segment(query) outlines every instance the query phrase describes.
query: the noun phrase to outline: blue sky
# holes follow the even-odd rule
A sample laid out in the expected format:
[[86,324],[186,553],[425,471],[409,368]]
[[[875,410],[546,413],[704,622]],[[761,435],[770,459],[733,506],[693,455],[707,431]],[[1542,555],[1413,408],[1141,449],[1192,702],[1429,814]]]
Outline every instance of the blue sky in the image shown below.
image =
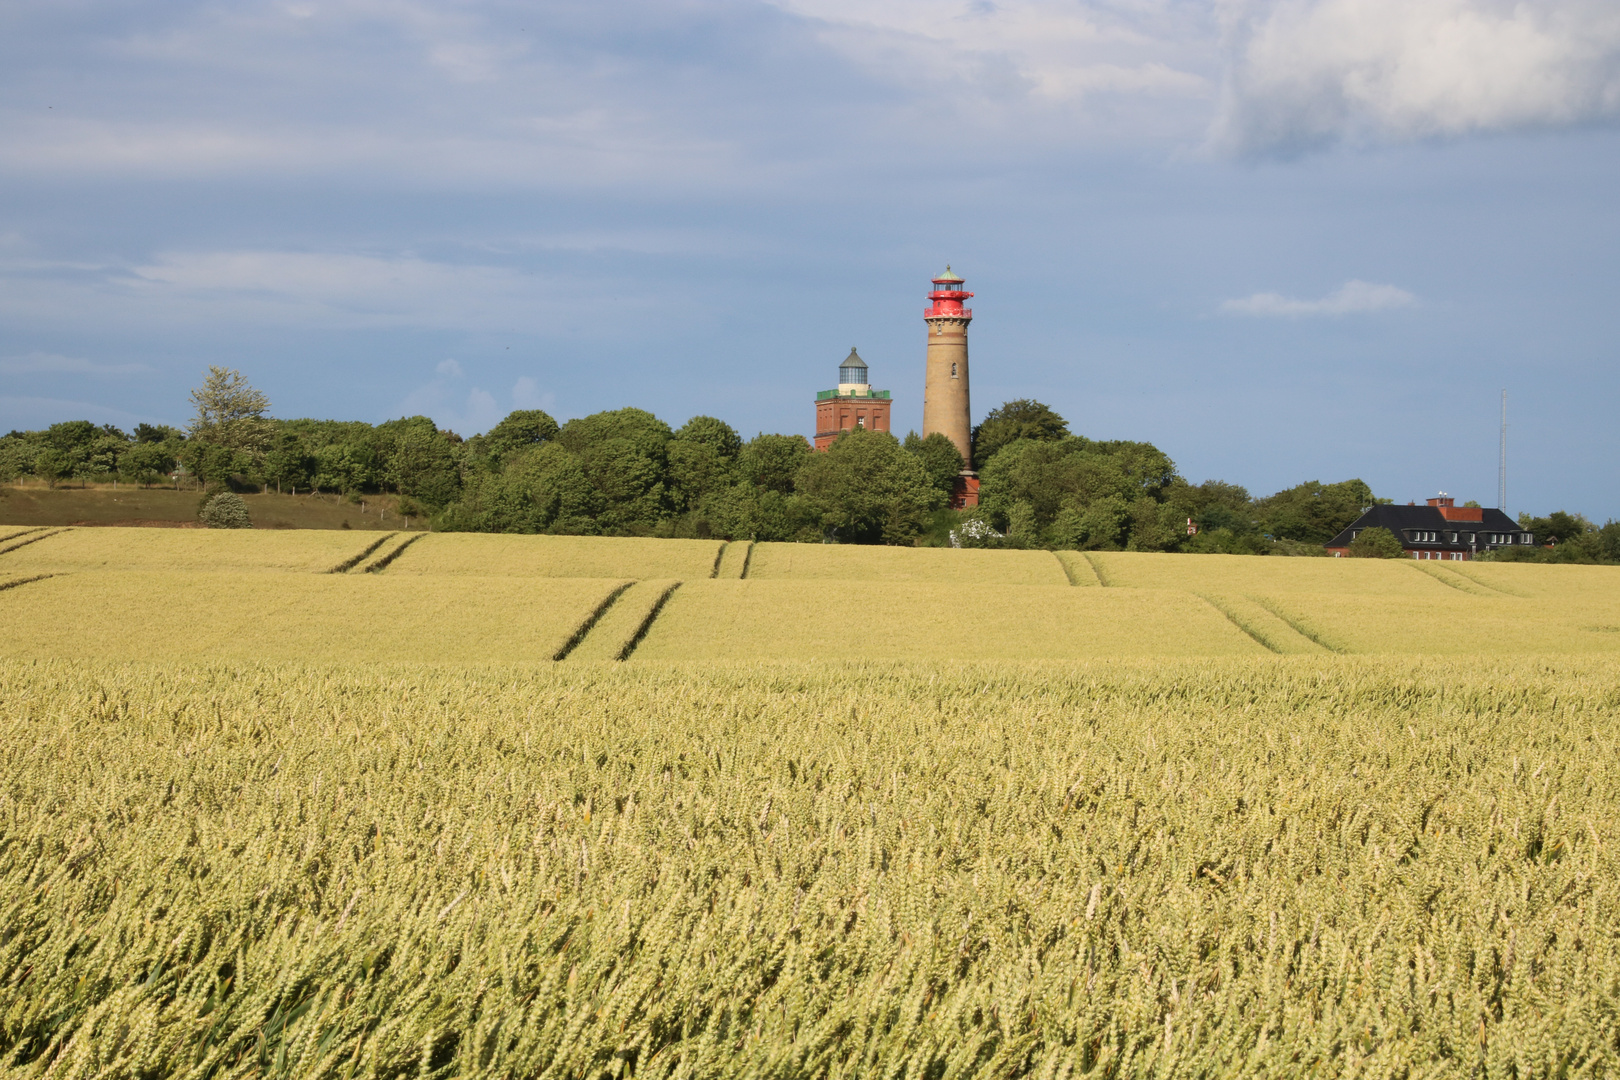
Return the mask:
[[813,399],[854,344],[895,399],[896,427],[920,426],[925,291],[948,260],[976,291],[972,344],[975,416],[1014,396],[1048,401],[1086,436],[1152,440],[1194,481],[1219,477],[1263,494],[1304,480],[1362,477],[1383,497],[1495,500],[1499,391],[1510,392],[1510,509],[1620,517],[1620,295],[1620,9],[1610,0],[776,0],[501,3],[16,0],[0,12],[0,430],[68,420],[186,422],[186,393],[210,362],[239,368],[270,395],[277,415],[379,420],[418,412],[469,435],[518,407],[543,407],[560,419],[635,404],[676,424],[703,412],[744,431],[810,431]]

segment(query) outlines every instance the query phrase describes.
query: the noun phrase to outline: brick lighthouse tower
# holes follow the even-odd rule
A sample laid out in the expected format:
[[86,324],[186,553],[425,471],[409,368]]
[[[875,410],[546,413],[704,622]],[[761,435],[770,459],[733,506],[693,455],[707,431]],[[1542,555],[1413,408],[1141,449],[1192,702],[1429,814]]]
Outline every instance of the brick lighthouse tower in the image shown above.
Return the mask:
[[928,329],[923,422],[923,437],[938,431],[951,440],[964,458],[964,475],[958,482],[953,504],[959,508],[977,505],[977,477],[972,475],[971,432],[967,330],[973,316],[972,310],[964,307],[963,302],[975,294],[964,290],[964,280],[947,266],[945,272],[932,280],[933,288],[928,297],[932,303],[924,312]]

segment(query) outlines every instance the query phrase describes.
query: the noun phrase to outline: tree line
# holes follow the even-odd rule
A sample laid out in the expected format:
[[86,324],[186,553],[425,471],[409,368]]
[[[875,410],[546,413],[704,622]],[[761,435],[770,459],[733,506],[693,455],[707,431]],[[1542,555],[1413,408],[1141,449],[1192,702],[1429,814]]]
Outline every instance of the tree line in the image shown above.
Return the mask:
[[[484,434],[465,439],[420,415],[382,423],[271,418],[268,400],[235,371],[215,367],[191,397],[195,415],[186,430],[142,423],[131,433],[76,420],[0,437],[0,481],[27,474],[44,480],[163,482],[183,471],[210,492],[263,490],[396,495],[402,515],[427,517],[441,530],[914,544],[1311,555],[1379,499],[1362,480],[1305,483],[1258,498],[1237,484],[1213,480],[1194,485],[1181,476],[1170,457],[1148,442],[1091,439],[1072,434],[1062,416],[1036,400],[1011,401],[990,412],[972,434],[972,463],[980,478],[980,506],[960,513],[947,508],[956,478],[967,463],[947,438],[852,430],[820,454],[800,435],[761,433],[747,440],[721,419],[697,415],[676,429],[646,410],[624,407],[559,423],[541,410],[516,410]],[[1528,552],[1521,557],[1620,560],[1620,524],[1598,528],[1577,515],[1559,514],[1552,527],[1531,526],[1562,541],[1554,553]]]

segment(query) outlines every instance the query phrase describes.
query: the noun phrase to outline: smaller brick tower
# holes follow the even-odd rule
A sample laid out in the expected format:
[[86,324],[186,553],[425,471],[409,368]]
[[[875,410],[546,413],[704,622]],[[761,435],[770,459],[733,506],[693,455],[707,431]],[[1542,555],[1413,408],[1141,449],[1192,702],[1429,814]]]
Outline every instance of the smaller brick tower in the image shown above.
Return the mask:
[[872,389],[866,364],[853,346],[850,353],[840,365],[837,389],[821,391],[816,394],[816,430],[814,442],[816,450],[825,450],[842,432],[858,428],[886,432],[890,430],[890,391]]

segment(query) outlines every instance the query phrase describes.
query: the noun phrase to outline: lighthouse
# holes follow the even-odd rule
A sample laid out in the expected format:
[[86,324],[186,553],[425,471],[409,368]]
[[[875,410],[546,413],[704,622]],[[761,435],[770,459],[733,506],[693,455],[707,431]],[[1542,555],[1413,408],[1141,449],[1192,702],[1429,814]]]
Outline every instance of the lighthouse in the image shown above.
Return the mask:
[[[967,330],[973,316],[972,310],[962,305],[975,294],[964,290],[965,281],[947,266],[945,272],[932,280],[933,290],[927,295],[932,304],[924,312],[927,331],[923,434],[942,433],[955,445],[963,457],[965,474],[972,471],[970,403]],[[962,505],[976,505],[977,483],[965,475],[953,502]]]

